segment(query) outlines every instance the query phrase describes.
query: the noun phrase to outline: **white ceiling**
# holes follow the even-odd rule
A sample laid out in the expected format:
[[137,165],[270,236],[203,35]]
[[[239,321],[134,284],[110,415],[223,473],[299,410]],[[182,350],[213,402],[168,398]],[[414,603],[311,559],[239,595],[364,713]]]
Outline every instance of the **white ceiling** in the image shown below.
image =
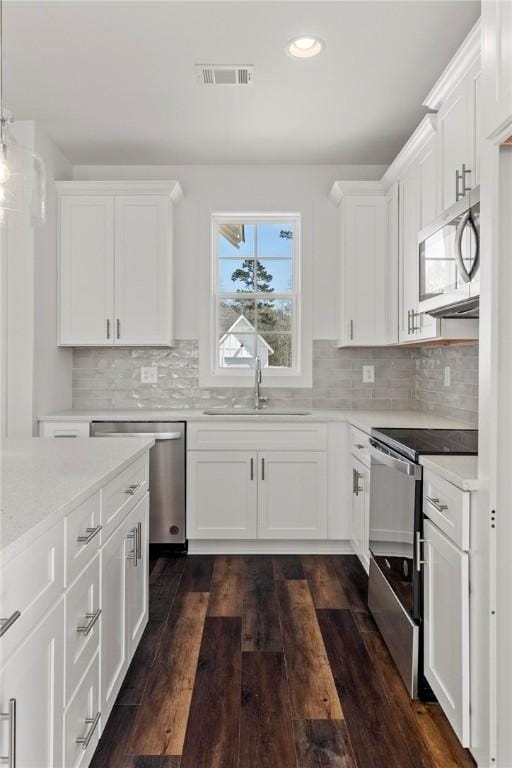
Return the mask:
[[[480,3],[473,0],[290,2],[185,2],[141,0],[106,2],[102,0],[30,1],[4,1],[5,79],[6,104],[18,119],[39,120],[73,163],[118,163],[165,164],[200,163],[389,163],[424,113],[421,102],[479,15]],[[195,84],[194,63],[255,64],[255,80],[253,88],[206,88]],[[313,33],[325,40],[327,48],[316,60],[294,61],[283,52],[288,39],[300,33]]]

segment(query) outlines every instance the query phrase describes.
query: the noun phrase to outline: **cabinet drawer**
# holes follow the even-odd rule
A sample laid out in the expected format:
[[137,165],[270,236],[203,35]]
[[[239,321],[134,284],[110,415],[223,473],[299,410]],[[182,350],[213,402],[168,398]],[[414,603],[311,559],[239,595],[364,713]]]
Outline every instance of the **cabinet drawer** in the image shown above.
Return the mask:
[[81,678],[99,647],[100,625],[100,561],[98,553],[94,559],[80,576],[66,595],[65,643],[66,653],[65,699],[67,703],[70,700]]
[[361,461],[366,466],[370,467],[370,458],[369,435],[356,427],[351,427],[350,431],[351,451],[352,455]]
[[470,493],[461,490],[449,482],[428,470],[424,470],[423,481],[423,514],[430,519],[458,546],[462,549],[469,550],[469,539]]
[[269,423],[237,422],[189,423],[187,433],[187,448],[193,450],[327,450],[327,425],[315,423],[296,423],[292,424],[280,422]]
[[64,762],[65,768],[76,768],[88,766],[98,743],[101,725],[99,706],[99,654],[97,653],[91,665],[84,676],[74,697],[64,714]]
[[101,541],[100,508],[100,493],[98,492],[91,496],[84,502],[73,510],[65,519],[66,563],[66,586],[70,585],[76,577],[91,560],[99,549]]
[[4,633],[0,640],[0,658],[3,663],[28,635],[39,620],[57,601],[64,588],[64,544],[63,523],[61,522],[36,540],[34,544],[2,568],[0,580],[0,596],[1,618],[9,620],[9,624],[3,623]]
[[146,457],[142,457],[130,465],[118,475],[111,480],[101,491],[101,508],[102,542],[104,543],[148,489],[148,461]]
[[49,438],[88,438],[90,435],[90,426],[89,422],[43,422],[40,423],[39,431],[40,437]]

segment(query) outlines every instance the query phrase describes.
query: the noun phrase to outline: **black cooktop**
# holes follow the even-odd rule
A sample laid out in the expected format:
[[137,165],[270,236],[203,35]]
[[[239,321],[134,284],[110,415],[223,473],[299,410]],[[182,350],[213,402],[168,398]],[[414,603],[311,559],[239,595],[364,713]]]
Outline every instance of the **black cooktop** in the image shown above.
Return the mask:
[[374,428],[371,433],[373,437],[413,461],[417,462],[420,455],[437,455],[442,454],[467,455],[478,455],[478,430],[468,429],[434,429]]

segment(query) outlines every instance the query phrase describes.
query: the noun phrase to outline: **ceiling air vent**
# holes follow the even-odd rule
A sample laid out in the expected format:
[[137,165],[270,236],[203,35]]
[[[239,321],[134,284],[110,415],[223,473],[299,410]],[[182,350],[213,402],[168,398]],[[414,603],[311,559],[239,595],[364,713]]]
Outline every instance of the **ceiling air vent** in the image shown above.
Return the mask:
[[196,65],[195,70],[198,83],[205,86],[249,86],[253,84],[254,70],[254,66],[204,65]]

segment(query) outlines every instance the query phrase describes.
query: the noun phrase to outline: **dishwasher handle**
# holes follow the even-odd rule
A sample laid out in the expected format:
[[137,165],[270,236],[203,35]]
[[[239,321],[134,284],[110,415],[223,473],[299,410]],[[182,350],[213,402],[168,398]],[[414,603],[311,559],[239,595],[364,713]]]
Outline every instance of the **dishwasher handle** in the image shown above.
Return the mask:
[[93,437],[134,437],[151,438],[157,441],[179,440],[183,438],[183,432],[158,432],[154,433],[150,432],[101,432],[93,435]]

